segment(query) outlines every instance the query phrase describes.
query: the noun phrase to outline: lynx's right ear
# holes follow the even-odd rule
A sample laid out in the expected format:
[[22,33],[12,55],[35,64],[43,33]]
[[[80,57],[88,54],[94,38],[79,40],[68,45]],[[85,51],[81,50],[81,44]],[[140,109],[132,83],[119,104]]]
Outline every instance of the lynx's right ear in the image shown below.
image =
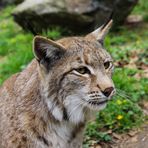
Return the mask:
[[65,52],[65,50],[63,46],[58,44],[55,42],[51,40],[41,36],[36,36],[34,39],[33,44],[33,48],[34,54],[38,62],[46,66],[49,65],[53,64],[54,63],[59,59],[62,57]]
[[108,21],[103,25],[97,29],[86,36],[86,38],[90,39],[94,39],[102,43],[104,42],[105,37],[109,31],[112,25],[113,21],[112,19]]

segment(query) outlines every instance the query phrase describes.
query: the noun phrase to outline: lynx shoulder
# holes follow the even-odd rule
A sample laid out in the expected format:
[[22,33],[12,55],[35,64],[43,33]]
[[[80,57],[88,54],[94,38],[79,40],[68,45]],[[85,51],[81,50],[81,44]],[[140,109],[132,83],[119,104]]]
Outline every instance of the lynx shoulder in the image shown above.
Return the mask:
[[113,68],[112,59],[110,55],[105,49],[102,43],[113,21],[110,22],[84,37],[70,37],[55,41],[39,36],[35,36],[33,43],[33,50],[35,57],[25,70],[19,73],[14,75],[6,81],[4,83],[0,89],[0,148],[78,148],[82,147],[83,133],[85,125],[95,111],[98,111],[104,108],[115,92],[115,88],[111,78],[112,76]]

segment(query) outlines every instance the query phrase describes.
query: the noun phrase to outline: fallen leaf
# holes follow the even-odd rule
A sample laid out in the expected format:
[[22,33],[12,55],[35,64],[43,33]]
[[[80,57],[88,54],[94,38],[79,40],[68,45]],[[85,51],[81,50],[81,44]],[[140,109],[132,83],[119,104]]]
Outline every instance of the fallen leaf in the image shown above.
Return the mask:
[[137,133],[137,131],[131,131],[127,134],[132,137],[136,135]]
[[111,135],[115,138],[120,140],[122,137],[121,135],[114,133]]
[[148,69],[143,70],[141,73],[137,73],[133,76],[138,80],[140,80],[142,78],[148,78]]

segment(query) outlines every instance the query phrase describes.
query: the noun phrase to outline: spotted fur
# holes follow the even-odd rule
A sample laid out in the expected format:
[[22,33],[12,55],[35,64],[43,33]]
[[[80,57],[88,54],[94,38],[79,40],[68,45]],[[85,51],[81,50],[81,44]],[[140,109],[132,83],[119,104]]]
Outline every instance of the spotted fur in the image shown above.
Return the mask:
[[6,81],[0,89],[0,148],[78,148],[82,147],[83,133],[86,123],[91,117],[95,110],[100,110],[105,107],[107,102],[115,92],[114,85],[111,78],[113,69],[113,65],[110,66],[112,59],[110,55],[101,44],[104,37],[111,25],[111,20],[105,27],[97,29],[97,30],[84,37],[74,37],[64,38],[55,42],[46,38],[37,35],[34,40],[34,44],[33,48],[35,57],[25,70],[13,76]]

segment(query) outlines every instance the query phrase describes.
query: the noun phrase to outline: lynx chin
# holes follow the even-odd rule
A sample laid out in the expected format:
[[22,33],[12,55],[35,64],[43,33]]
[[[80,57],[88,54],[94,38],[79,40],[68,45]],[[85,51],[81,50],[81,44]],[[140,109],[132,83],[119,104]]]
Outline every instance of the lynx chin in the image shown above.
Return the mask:
[[103,44],[104,39],[112,24],[112,19],[107,24],[102,26],[93,32],[83,37],[74,37],[64,38],[57,41],[53,41],[41,36],[35,36],[33,43],[33,50],[35,57],[25,70],[19,73],[14,75],[6,81],[0,89],[0,148],[81,148],[83,140],[83,133],[86,124],[96,112],[106,107],[107,102],[115,93],[115,88],[112,79],[113,67],[111,55],[106,50]]

